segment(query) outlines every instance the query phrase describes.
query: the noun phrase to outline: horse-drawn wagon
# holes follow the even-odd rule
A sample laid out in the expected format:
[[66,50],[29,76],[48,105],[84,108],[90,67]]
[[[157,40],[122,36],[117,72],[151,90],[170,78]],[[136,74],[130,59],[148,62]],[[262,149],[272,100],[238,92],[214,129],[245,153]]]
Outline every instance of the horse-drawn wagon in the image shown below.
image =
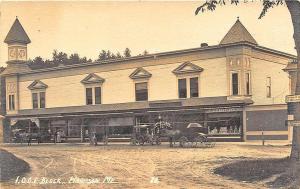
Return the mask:
[[155,128],[153,126],[144,124],[145,125],[137,125],[133,127],[133,133],[131,139],[131,144],[135,145],[140,144],[138,145],[143,145],[146,143],[153,145],[156,144],[156,145],[160,145],[161,143],[159,135],[155,132]]
[[169,133],[169,137],[170,147],[172,147],[178,143],[180,147],[213,147],[215,146],[215,142],[209,140],[207,136],[204,131],[205,129],[201,124],[197,123],[189,123],[187,127],[181,130],[174,130],[168,131]]

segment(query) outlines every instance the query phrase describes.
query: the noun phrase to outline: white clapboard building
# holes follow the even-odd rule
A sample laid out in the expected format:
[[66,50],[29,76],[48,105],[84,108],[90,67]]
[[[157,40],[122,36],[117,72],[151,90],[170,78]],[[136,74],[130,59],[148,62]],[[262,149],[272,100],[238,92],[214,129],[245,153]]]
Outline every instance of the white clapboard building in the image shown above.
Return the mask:
[[[283,140],[287,141],[291,139],[291,129],[285,126],[285,121],[287,117],[287,107],[285,101],[285,96],[290,94],[293,85],[287,70],[296,56],[262,46],[254,39],[241,22],[237,20],[218,45],[208,45],[204,43],[199,47],[126,58],[114,59],[101,62],[91,62],[40,69],[31,69],[27,63],[27,46],[31,41],[17,18],[6,37],[4,42],[8,45],[8,56],[7,67],[2,75],[6,83],[6,120],[11,124],[9,128],[17,126],[22,127],[26,130],[53,133],[58,130],[63,131],[66,139],[83,139],[93,132],[101,133],[107,127],[111,136],[130,136],[133,126],[139,124],[152,124],[158,121],[159,117],[163,120],[169,122],[174,128],[183,129],[190,123],[198,123],[202,125],[209,137],[222,141],[242,141],[261,140],[263,130],[265,140]],[[42,41],[33,41],[33,43],[42,43]]]

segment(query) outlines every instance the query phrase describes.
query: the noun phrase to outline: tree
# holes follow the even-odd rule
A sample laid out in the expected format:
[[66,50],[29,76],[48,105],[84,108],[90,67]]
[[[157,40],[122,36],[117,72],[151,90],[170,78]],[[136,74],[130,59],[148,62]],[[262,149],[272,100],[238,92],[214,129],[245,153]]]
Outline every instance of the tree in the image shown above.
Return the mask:
[[69,57],[69,59],[68,63],[71,64],[77,64],[81,63],[80,60],[80,58],[78,54],[77,53],[73,53],[75,54],[71,54]]
[[143,54],[144,56],[149,54],[150,53],[146,50],[144,50]]
[[131,57],[131,50],[128,48],[127,47],[124,51],[124,56],[127,57]]
[[102,50],[99,55],[98,57],[98,61],[102,61],[107,59],[107,54],[105,50]]
[[[296,68],[297,74],[295,94],[296,95],[300,95],[300,1],[298,0],[263,0],[263,8],[259,16],[259,20],[260,19],[266,14],[269,9],[279,5],[283,5],[285,3],[291,16],[291,18],[294,30],[294,34],[293,36],[296,48],[297,54],[297,70]],[[290,154],[291,159],[295,159],[299,158],[300,152],[300,127],[293,127],[293,138],[292,143],[291,156]],[[213,11],[216,9],[217,5],[225,5],[225,0],[207,0],[207,1],[197,8],[195,12],[196,16],[199,12],[203,12],[207,10]],[[300,121],[300,103],[298,102],[293,102],[295,103],[296,111],[294,118],[295,120]],[[241,2],[247,2],[247,0],[230,0],[231,4],[236,4],[236,5]]]
[[119,53],[121,52],[117,52],[116,57],[116,58],[121,59],[119,58],[123,58],[121,54]]
[[5,68],[1,66],[0,69],[0,73],[2,73],[5,69]]
[[54,50],[52,54],[52,59],[55,64],[63,64],[68,62],[68,57],[66,53],[60,52],[58,54],[57,50]]

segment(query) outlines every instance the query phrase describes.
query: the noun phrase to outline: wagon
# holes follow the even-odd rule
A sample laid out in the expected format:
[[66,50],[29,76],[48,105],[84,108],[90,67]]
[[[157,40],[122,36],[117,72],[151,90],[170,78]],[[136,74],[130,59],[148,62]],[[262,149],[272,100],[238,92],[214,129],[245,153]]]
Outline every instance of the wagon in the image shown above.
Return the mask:
[[186,129],[173,131],[174,134],[169,138],[170,140],[170,145],[172,148],[177,141],[179,145],[181,147],[213,147],[215,146],[215,142],[209,141],[207,134],[204,133],[204,129],[202,125],[198,123],[191,123],[185,128]]
[[160,138],[159,136],[155,134],[153,127],[150,125],[137,125],[133,127],[133,133],[131,139],[131,144],[136,145],[143,145],[146,143],[153,145],[156,144],[156,145],[160,145],[161,143]]

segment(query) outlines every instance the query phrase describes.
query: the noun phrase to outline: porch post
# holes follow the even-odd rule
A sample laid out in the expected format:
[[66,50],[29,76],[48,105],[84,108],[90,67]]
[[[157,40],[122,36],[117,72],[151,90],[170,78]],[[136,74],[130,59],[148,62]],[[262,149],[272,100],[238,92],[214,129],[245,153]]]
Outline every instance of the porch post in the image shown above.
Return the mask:
[[84,137],[83,124],[83,119],[81,119],[81,123],[80,128],[81,126],[80,130],[81,128],[81,142],[84,142]]
[[4,116],[0,115],[0,143],[3,143],[4,141],[4,131],[5,133],[4,129],[4,125],[3,121],[4,123],[3,119],[4,121]]
[[246,136],[247,132],[245,131],[247,131],[246,126],[246,122],[247,124],[246,119],[247,119],[246,112],[246,107],[243,108],[242,116],[239,117],[241,117],[240,120],[241,120],[240,122],[242,125],[241,129],[243,130],[241,130],[242,136],[242,140],[243,142],[247,141],[247,137]]

